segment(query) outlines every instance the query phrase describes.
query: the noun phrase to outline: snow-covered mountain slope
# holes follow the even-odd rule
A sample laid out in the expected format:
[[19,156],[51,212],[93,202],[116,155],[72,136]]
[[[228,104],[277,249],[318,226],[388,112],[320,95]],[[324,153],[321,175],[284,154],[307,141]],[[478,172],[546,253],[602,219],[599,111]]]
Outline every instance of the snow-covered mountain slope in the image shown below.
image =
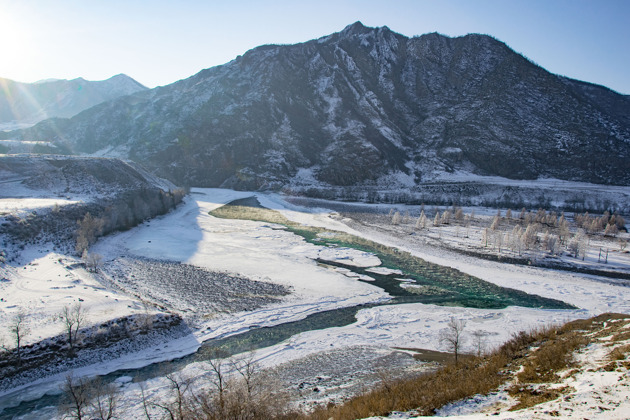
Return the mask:
[[78,221],[84,220],[88,213],[101,221],[97,222],[96,235],[90,237],[89,244],[102,234],[121,229],[127,229],[149,218],[168,212],[180,202],[184,193],[168,181],[152,175],[135,163],[106,158],[88,158],[68,156],[12,155],[0,155],[0,251],[6,251],[10,258],[17,257],[26,244],[52,242],[58,250],[82,253],[77,247]]
[[49,80],[33,83],[22,83],[6,79],[0,79],[0,129],[34,124],[45,119],[55,117],[69,118],[93,106],[108,100],[148,89],[127,75],[120,74],[103,81],[88,81],[82,78],[70,80]]
[[627,160],[630,156],[630,99],[606,88],[553,75],[490,36],[472,34],[454,39],[435,33],[409,38],[385,28],[368,28],[357,22],[340,32],[297,45],[262,45],[226,64],[201,71],[188,79],[96,106],[69,120],[49,120],[25,131],[5,134],[6,138],[58,142],[78,153],[93,153],[129,157],[175,181],[201,186],[221,186],[241,189],[286,186],[297,179],[319,186],[370,186],[388,178],[394,188],[432,180],[436,173],[464,172],[518,179],[552,178],[621,185],[630,184]]
[[151,174],[137,164],[109,158],[85,158],[70,156],[49,155],[45,156],[33,155],[0,155],[0,184],[4,185],[0,193],[0,199],[23,198],[66,198],[84,202],[101,200],[108,197],[142,189],[160,189],[168,191],[177,188],[172,183]]

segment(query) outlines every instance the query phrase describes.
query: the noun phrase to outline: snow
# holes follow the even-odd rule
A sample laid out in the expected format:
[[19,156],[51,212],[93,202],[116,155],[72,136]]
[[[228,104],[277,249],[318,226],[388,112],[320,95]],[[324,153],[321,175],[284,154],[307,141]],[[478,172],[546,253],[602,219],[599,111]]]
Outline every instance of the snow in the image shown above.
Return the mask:
[[0,198],[0,215],[3,213],[11,213],[17,215],[34,211],[40,209],[46,209],[51,208],[55,205],[60,206],[78,203],[80,201],[67,198],[26,198],[16,199]]
[[561,398],[516,411],[506,411],[516,402],[504,391],[493,392],[488,395],[476,395],[470,398],[450,404],[438,410],[435,416],[427,417],[417,417],[410,413],[400,413],[387,417],[371,417],[370,420],[383,419],[425,419],[423,418],[474,420],[486,419],[490,415],[494,418],[520,420],[560,418],[619,419],[630,419],[630,378],[627,373],[627,369],[606,369],[602,368],[610,361],[607,357],[611,349],[600,340],[579,351],[575,358],[581,369],[574,375],[567,375],[557,384],[551,384],[550,387],[570,387],[566,394]]
[[[77,260],[55,252],[47,251],[46,246],[40,247],[31,246],[22,251],[21,262],[14,265],[0,265],[0,277],[10,280],[0,283],[0,325],[7,325],[12,316],[22,309],[28,314],[30,333],[25,336],[25,345],[62,333],[64,328],[56,318],[64,306],[80,302],[87,311],[88,323],[94,323],[137,312],[142,308],[137,300],[105,288],[93,278],[91,274],[81,268],[75,266]],[[9,341],[8,332],[3,327],[0,331],[0,340]]]
[[346,265],[361,267],[372,267],[380,265],[381,263],[380,259],[373,254],[349,248],[322,248],[318,254],[320,259],[328,261],[333,261],[340,262]]
[[[359,267],[371,267],[374,272],[385,272],[377,256],[347,248],[326,248],[307,243],[301,238],[270,223],[215,218],[207,212],[233,200],[255,196],[263,206],[277,210],[290,220],[304,224],[352,233],[391,246],[396,246],[430,262],[449,266],[499,285],[562,300],[577,306],[576,310],[547,310],[517,307],[495,310],[437,306],[417,303],[374,307],[357,312],[357,322],[346,326],[310,331],[295,335],[285,342],[256,351],[257,361],[267,368],[302,359],[322,351],[368,345],[377,348],[407,347],[440,350],[438,337],[451,316],[467,321],[467,331],[482,330],[488,332],[488,347],[495,347],[520,330],[592,316],[604,312],[630,312],[630,288],[602,282],[598,277],[481,260],[426,246],[419,246],[377,230],[351,228],[335,213],[323,208],[305,208],[289,203],[285,197],[277,194],[244,192],[216,189],[194,189],[183,205],[174,211],[128,231],[102,238],[91,250],[104,256],[105,264],[119,257],[140,257],[186,263],[210,270],[231,273],[257,281],[271,282],[289,287],[293,292],[278,302],[252,311],[222,314],[194,322],[192,335],[113,360],[79,369],[74,375],[90,375],[141,366],[195,352],[203,340],[244,332],[252,326],[269,326],[301,319],[313,313],[336,308],[386,300],[389,296],[380,289],[357,280],[358,276],[348,271],[328,269],[315,263],[316,258],[338,261]],[[73,260],[40,247],[26,248],[22,259],[28,263],[0,266],[0,275],[10,280],[1,284],[0,321],[4,322],[20,307],[26,308],[38,322],[28,340],[33,341],[59,332],[60,328],[52,319],[62,306],[81,298],[88,309],[92,323],[141,310],[140,301],[99,284],[91,274],[79,268],[71,268]],[[0,407],[7,404],[7,395],[14,403],[57,388],[64,375],[56,375],[0,397]],[[138,414],[137,386],[120,379],[129,415]],[[162,379],[147,382],[148,389],[156,395],[164,395],[169,387]],[[182,376],[191,375],[203,368],[193,363],[182,370]],[[388,274],[402,274],[392,269]]]
[[235,273],[256,280],[264,279],[293,288],[293,300],[311,303],[326,307],[336,307],[339,302],[345,301],[344,305],[364,303],[385,298],[386,294],[373,287],[349,280],[316,265],[312,260],[322,253],[336,259],[343,259],[363,266],[381,263],[377,258],[354,250],[335,249],[331,254],[320,247],[306,243],[303,239],[282,229],[275,229],[267,223],[248,221],[219,219],[207,214],[212,210],[227,202],[252,195],[244,192],[194,189],[193,194],[194,200],[187,200],[186,204],[169,216],[153,221],[148,225],[107,238],[94,247],[94,251],[105,256],[106,261],[120,255],[131,255],[183,262],[216,271]]
[[606,191],[623,195],[630,198],[630,188],[627,186],[621,186],[594,184],[585,182],[569,181],[552,178],[540,178],[533,180],[522,180],[510,179],[497,176],[483,176],[464,171],[454,171],[456,172],[438,173],[434,181],[459,182],[475,182],[498,185],[510,186],[531,187],[554,190],[557,189],[581,192],[591,192]]

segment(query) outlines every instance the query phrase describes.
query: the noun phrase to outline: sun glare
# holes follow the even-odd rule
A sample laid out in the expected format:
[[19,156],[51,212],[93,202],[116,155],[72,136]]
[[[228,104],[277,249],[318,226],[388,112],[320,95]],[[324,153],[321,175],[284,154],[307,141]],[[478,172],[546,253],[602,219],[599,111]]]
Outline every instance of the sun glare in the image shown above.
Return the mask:
[[21,24],[9,13],[4,9],[0,8],[0,69],[2,77],[11,77],[18,79],[23,66],[30,61],[27,57],[30,56],[29,45],[29,37],[27,32]]

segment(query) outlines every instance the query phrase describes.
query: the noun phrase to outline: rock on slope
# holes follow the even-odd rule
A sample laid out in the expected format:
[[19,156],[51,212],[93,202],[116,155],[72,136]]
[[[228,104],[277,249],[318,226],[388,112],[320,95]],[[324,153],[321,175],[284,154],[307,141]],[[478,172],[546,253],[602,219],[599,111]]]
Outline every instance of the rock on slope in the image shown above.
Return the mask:
[[461,171],[519,179],[546,177],[623,185],[630,184],[627,160],[630,156],[630,99],[606,88],[554,75],[518,54],[498,40],[482,34],[451,38],[434,33],[409,39],[386,28],[368,28],[358,22],[330,36],[294,45],[265,45],[252,50],[226,64],[201,71],[188,79],[97,106],[69,120],[46,121],[21,133],[10,134],[28,140],[43,140],[63,143],[75,152],[121,154],[156,170],[173,180],[200,186],[220,186],[244,189],[303,184],[338,186],[377,185],[387,178],[400,186],[431,180],[438,173]]

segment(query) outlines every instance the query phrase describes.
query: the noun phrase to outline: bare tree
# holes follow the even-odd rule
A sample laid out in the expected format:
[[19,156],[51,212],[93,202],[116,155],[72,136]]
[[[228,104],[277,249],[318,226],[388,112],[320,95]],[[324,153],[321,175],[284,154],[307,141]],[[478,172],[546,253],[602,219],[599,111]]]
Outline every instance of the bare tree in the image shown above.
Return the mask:
[[84,249],[82,256],[82,259],[84,262],[88,271],[93,272],[97,272],[100,267],[102,266],[103,256],[99,254],[95,253],[89,253],[87,249]]
[[604,233],[605,236],[609,236],[616,237],[619,231],[616,224],[607,224]]
[[444,211],[441,217],[441,224],[449,224],[451,215],[450,211],[448,209]]
[[564,215],[561,215],[561,216],[558,223],[558,227],[559,231],[558,230],[559,239],[561,243],[566,244],[566,242],[570,234],[568,221],[564,218]]
[[527,226],[525,231],[522,236],[522,240],[527,250],[533,248],[536,243],[537,239],[538,232],[540,228],[540,225],[536,223],[532,223]]
[[415,227],[418,229],[426,229],[427,222],[427,218],[423,210],[421,213],[417,220]]
[[9,332],[10,332],[14,342],[16,355],[18,360],[18,364],[21,364],[22,360],[22,356],[21,351],[22,341],[26,335],[30,332],[30,328],[26,324],[26,314],[21,310],[16,314],[14,315],[9,324]]
[[214,375],[212,381],[216,389],[218,396],[219,407],[222,412],[225,406],[225,394],[227,390],[228,381],[227,380],[227,374],[224,363],[225,359],[221,357],[222,353],[217,349],[213,349],[209,351],[210,357],[208,361],[210,368]]
[[76,233],[76,252],[80,255],[92,244],[95,242],[96,238],[102,234],[105,223],[104,219],[93,217],[89,212],[85,214],[84,219],[76,221],[78,226]]
[[139,386],[141,394],[142,408],[143,406],[143,412],[147,420],[152,420],[152,418],[150,412],[150,406],[154,406],[154,404],[149,401],[149,399],[146,394],[146,391],[144,383],[140,383]]
[[[188,411],[188,399],[186,395],[187,394],[192,383],[192,379],[183,379],[173,374],[167,374],[165,377],[168,381],[173,394],[173,400],[167,403],[161,402],[152,403],[152,405],[161,409],[166,412],[167,415],[170,420],[183,420],[187,418],[186,414]],[[145,413],[148,417],[148,412],[145,405]]]
[[89,418],[96,420],[111,420],[115,418],[120,398],[120,392],[118,387],[112,383],[105,384],[102,380],[98,379],[90,384],[88,395],[90,399],[91,417]]
[[433,225],[437,227],[440,223],[440,215],[439,211],[437,211],[434,218]]
[[243,380],[248,398],[252,398],[256,385],[256,380],[259,375],[260,367],[255,360],[255,352],[250,352],[243,356],[234,359],[232,363],[235,370],[239,373]]
[[574,258],[579,258],[580,254],[584,260],[587,248],[587,240],[586,235],[583,229],[578,229],[578,230],[572,239],[568,246],[568,250],[573,254]]
[[496,215],[495,215],[491,224],[490,228],[492,231],[496,231],[499,227],[500,221],[500,216]]
[[480,357],[485,353],[487,336],[489,335],[488,332],[481,330],[476,330],[472,333],[473,339],[473,345],[477,356]]
[[73,419],[80,420],[89,418],[88,413],[89,394],[87,381],[84,379],[75,379],[72,373],[71,373],[66,376],[63,386],[63,390],[65,395],[65,401],[60,405],[59,409],[64,419]]
[[67,335],[70,348],[70,353],[74,354],[74,347],[77,341],[79,330],[86,320],[86,311],[82,307],[80,301],[72,306],[66,305],[62,310],[59,316],[64,325],[65,330]]
[[149,312],[149,305],[147,301],[142,301],[143,307],[143,312],[137,316],[138,321],[137,323],[140,329],[143,334],[147,334],[151,330],[153,326],[153,316]]
[[441,331],[439,337],[440,343],[445,346],[448,350],[454,354],[456,364],[458,361],[458,357],[464,341],[463,333],[466,325],[466,321],[456,319],[452,316],[447,324],[447,328]]
[[518,252],[519,257],[520,256],[523,248],[524,246],[522,238],[523,236],[523,231],[521,227],[519,226],[515,226],[512,231],[511,240],[511,247],[513,252]]
[[505,238],[502,232],[499,231],[494,233],[494,244],[500,255]]
[[403,215],[402,222],[403,224],[407,224],[409,221],[410,215],[408,210],[405,210],[404,217]]

